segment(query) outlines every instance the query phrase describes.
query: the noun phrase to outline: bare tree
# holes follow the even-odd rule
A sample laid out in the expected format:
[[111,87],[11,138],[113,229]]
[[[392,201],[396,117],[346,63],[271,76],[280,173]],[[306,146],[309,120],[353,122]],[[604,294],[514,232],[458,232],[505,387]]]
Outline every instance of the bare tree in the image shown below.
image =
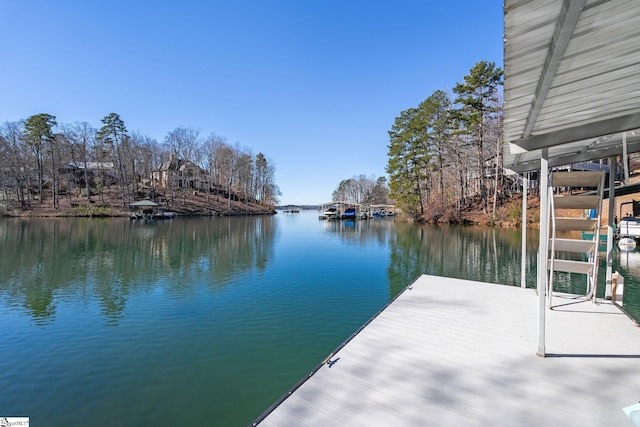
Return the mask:
[[62,125],[62,132],[65,137],[72,145],[71,158],[74,164],[82,167],[83,180],[87,201],[91,201],[91,178],[89,175],[89,163],[92,158],[90,153],[94,152],[96,141],[96,134],[97,130],[88,123],[84,122],[80,123],[77,122],[70,125]]
[[333,201],[344,201],[352,203],[375,203],[386,203],[388,194],[388,188],[386,188],[386,178],[383,177],[376,180],[375,176],[369,177],[363,175],[359,175],[348,179],[342,180],[332,195]]
[[221,168],[221,185],[226,185],[226,192],[228,200],[228,206],[231,207],[232,195],[233,194],[232,190],[236,173],[237,161],[238,154],[229,144],[224,144],[218,152]]
[[246,148],[245,149],[238,151],[236,159],[236,193],[242,195],[245,201],[250,201],[252,198],[254,178],[254,166],[252,152]]
[[23,210],[30,207],[30,195],[29,188],[30,186],[32,155],[24,139],[21,122],[6,122],[0,129],[0,140],[2,143],[2,158],[4,159],[3,176],[3,183],[6,200],[10,199],[11,188],[15,191],[15,195]]
[[198,129],[191,127],[178,127],[173,130],[168,132],[164,140],[168,147],[170,147],[171,152],[180,159],[192,161],[199,143],[199,138],[200,132]]
[[222,180],[222,166],[223,168],[222,160],[226,143],[226,139],[213,133],[206,138],[203,144],[203,154],[207,161],[209,175],[212,177],[214,182],[208,187],[213,186],[217,202],[219,199],[220,187]]
[[156,187],[155,181],[148,178],[152,176],[154,171],[162,162],[162,149],[156,140],[148,135],[144,135],[139,132],[132,132],[131,137],[132,144],[135,148],[136,152],[136,170],[140,177],[142,188],[147,188],[155,193]]

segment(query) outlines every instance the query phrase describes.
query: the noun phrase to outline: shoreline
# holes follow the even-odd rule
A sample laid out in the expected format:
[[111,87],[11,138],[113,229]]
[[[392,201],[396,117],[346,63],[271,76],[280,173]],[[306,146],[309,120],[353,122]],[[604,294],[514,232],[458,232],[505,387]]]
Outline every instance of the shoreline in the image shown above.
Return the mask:
[[[79,196],[61,196],[56,207],[51,197],[42,201],[36,200],[31,200],[27,208],[23,210],[18,201],[0,201],[0,217],[22,218],[45,217],[127,217],[138,210],[129,208],[130,203],[144,199],[144,197],[138,197],[127,202],[123,201],[122,197],[112,190],[102,196],[94,196],[90,199]],[[257,215],[271,215],[277,213],[273,207],[240,201],[217,198],[211,195],[201,195],[196,192],[177,196],[170,199],[163,197],[163,202],[159,204],[158,210],[174,212],[178,216],[234,216]]]

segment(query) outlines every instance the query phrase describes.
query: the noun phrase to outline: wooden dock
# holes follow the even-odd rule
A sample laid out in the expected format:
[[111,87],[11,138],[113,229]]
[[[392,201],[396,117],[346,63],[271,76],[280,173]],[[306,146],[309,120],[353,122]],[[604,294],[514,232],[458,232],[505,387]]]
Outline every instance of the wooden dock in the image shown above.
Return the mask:
[[324,364],[286,398],[263,414],[253,425],[268,426],[543,426],[633,426],[622,408],[640,401],[640,328],[610,301],[600,300],[595,304],[570,295],[554,296],[554,309],[546,313],[546,358],[536,356],[538,340],[538,299],[535,290],[427,275],[420,277],[330,358],[331,362]]

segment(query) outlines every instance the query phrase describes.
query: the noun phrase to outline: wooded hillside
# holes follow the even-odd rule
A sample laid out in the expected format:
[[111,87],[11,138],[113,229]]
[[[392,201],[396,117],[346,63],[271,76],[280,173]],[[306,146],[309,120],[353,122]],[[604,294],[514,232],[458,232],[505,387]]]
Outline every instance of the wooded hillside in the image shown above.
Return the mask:
[[517,190],[517,181],[511,181],[503,175],[501,154],[502,140],[502,106],[501,87],[503,83],[503,71],[493,63],[482,61],[471,68],[470,73],[449,92],[442,90],[436,91],[416,107],[410,108],[400,113],[389,132],[390,139],[387,169],[389,176],[390,197],[409,215],[419,221],[464,222],[463,212],[478,199],[482,213],[491,217],[497,216],[499,204]]
[[281,192],[275,182],[275,166],[262,152],[254,156],[250,149],[228,144],[224,138],[214,134],[202,139],[198,130],[188,127],[179,127],[167,133],[162,143],[136,132],[129,134],[119,114],[111,113],[102,119],[102,126],[99,130],[86,123],[58,124],[54,115],[42,113],[32,116],[22,121],[6,123],[0,126],[0,158],[4,159],[0,167],[0,214],[21,215],[63,213],[69,215],[113,215],[127,210],[130,203],[146,197],[173,211],[195,214],[228,214],[272,212]]

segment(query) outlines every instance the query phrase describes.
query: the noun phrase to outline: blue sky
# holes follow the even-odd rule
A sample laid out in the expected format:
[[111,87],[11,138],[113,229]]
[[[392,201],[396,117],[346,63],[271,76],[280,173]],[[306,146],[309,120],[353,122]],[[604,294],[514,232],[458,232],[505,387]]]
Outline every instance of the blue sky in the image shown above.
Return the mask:
[[388,131],[401,111],[416,106],[436,90],[451,90],[478,61],[487,60],[503,67],[503,1],[380,0],[278,0],[172,1],[0,0],[0,122],[21,120],[38,113],[52,113],[59,123],[87,122],[99,128],[101,118],[112,112],[118,113],[130,131],[137,131],[162,141],[168,132],[182,125],[199,129],[203,137],[215,132],[230,142],[263,154],[275,164],[282,204],[313,204],[329,201],[339,182],[355,175],[384,176],[387,161]]

